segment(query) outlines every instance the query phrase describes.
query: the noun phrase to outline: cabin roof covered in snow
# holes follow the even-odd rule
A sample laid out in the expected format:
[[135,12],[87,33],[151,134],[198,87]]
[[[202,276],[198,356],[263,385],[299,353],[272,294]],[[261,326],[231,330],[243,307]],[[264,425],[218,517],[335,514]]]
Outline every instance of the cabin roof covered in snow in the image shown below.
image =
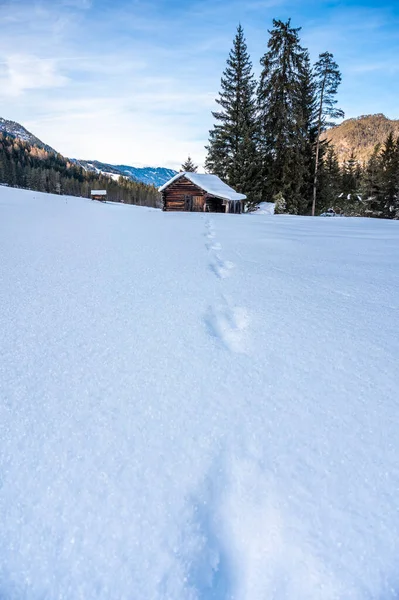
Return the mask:
[[203,190],[215,197],[232,201],[246,200],[246,195],[235,192],[235,190],[222,181],[218,176],[211,174],[201,174],[189,172],[181,172],[176,175],[159,188],[160,192],[164,191],[172,184],[180,178],[184,177]]
[[107,191],[105,190],[91,190],[91,195],[106,195],[107,193]]

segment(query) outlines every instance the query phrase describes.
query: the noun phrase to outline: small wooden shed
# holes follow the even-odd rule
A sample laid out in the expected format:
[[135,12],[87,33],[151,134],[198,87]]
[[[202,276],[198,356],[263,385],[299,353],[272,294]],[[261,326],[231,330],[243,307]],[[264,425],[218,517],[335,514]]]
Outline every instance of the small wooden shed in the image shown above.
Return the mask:
[[107,198],[107,191],[105,190],[91,190],[91,199],[93,200],[97,200],[105,202]]
[[158,189],[162,195],[163,211],[197,211],[231,213],[239,213],[243,212],[243,205],[246,198],[245,194],[240,194],[221,180],[218,176],[210,174],[202,174],[187,172],[180,172]]

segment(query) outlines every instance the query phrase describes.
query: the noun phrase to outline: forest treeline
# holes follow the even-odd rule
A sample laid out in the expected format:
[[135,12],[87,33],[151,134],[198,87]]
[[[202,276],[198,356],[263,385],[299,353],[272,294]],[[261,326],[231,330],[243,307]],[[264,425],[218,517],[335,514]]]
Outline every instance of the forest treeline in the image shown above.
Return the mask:
[[209,135],[206,163],[207,170],[218,175],[239,192],[247,194],[252,207],[261,201],[276,202],[276,211],[294,214],[319,214],[331,208],[348,215],[364,215],[399,219],[399,142],[391,133],[382,145],[376,147],[372,156],[366,163],[361,163],[353,153],[340,165],[333,146],[325,139],[325,131],[345,115],[337,106],[336,98],[342,75],[332,53],[322,52],[312,66],[308,50],[301,45],[300,28],[293,28],[290,21],[274,20],[264,56],[260,59],[261,67],[260,79],[256,81],[242,26],[238,27],[221,81],[221,89],[217,98],[218,110],[213,112],[215,123]]
[[121,176],[116,180],[104,175],[85,170],[59,154],[48,151],[13,137],[0,133],[0,182],[15,187],[19,187],[48,193],[90,197],[91,189],[107,189],[107,200],[145,206],[160,207],[160,195],[155,187],[141,182],[136,182]]

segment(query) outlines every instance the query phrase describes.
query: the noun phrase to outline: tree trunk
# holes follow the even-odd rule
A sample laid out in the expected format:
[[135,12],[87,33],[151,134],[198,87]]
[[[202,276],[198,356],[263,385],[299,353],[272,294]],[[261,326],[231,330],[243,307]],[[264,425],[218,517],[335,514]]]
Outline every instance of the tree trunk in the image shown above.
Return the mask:
[[314,175],[313,190],[312,212],[312,216],[315,216],[316,204],[317,192],[318,172],[319,156],[320,146],[321,124],[324,95],[325,79],[324,77],[322,86],[320,98],[320,102],[318,116],[318,128],[316,144],[315,169]]

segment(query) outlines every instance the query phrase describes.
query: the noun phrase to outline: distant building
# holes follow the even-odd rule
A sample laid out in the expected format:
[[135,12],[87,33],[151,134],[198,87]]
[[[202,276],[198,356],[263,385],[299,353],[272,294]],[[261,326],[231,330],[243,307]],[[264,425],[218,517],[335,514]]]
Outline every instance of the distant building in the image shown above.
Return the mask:
[[107,191],[105,190],[91,190],[91,199],[93,200],[106,201],[107,195]]
[[162,193],[163,211],[201,211],[229,213],[239,213],[243,212],[243,204],[246,199],[246,195],[238,193],[224,182],[216,175],[192,173],[193,172],[183,172],[177,174],[162,186],[158,189]]

